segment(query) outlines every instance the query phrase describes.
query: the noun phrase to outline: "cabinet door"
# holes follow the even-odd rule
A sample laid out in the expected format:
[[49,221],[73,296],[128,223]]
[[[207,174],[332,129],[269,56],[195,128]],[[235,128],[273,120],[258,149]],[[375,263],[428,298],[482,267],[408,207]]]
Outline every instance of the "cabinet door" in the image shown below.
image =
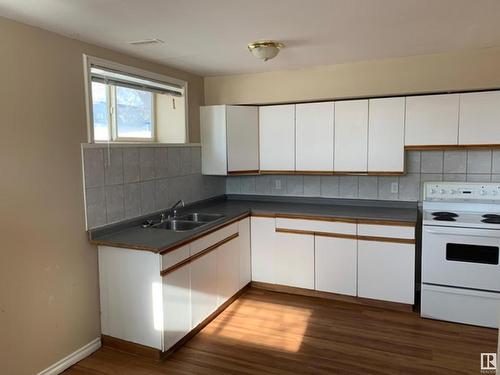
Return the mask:
[[163,299],[164,329],[164,351],[171,347],[187,334],[189,333],[192,327],[191,312],[191,274],[190,272],[191,266],[188,264],[179,268],[163,277]]
[[334,131],[334,102],[325,102],[323,103],[309,103],[296,105],[296,171],[333,171],[333,153]]
[[238,237],[230,241],[223,244],[216,250],[217,266],[217,294],[218,298],[217,305],[218,307],[239,291],[240,278],[239,271],[240,264],[239,261],[239,244]]
[[362,172],[367,171],[368,135],[368,100],[351,100],[347,101],[340,101],[335,103],[335,137],[334,168],[335,171]]
[[329,237],[319,236],[315,236],[315,270],[316,290],[322,291],[356,296],[357,292],[357,240],[351,239]]
[[275,218],[253,217],[251,219],[251,248],[252,280],[254,281],[270,283],[274,283],[274,269],[273,269],[275,245]]
[[278,232],[276,235],[276,242],[274,268],[274,278],[276,284],[310,289],[314,289],[314,235],[302,234],[284,233]]
[[293,171],[295,168],[295,105],[281,105],[277,106],[265,106],[259,108],[259,132],[260,154],[260,169],[270,171]]
[[250,245],[251,247],[250,232],[250,218],[246,218],[238,222],[239,232],[239,238],[238,236],[240,256],[239,258],[240,264],[240,273],[239,271],[240,278],[239,287],[242,288],[246,285],[251,281],[251,252]]
[[200,107],[200,128],[202,159],[202,174],[211,175],[227,175],[227,156],[226,133],[226,106],[222,105],[216,106],[212,106]]
[[412,244],[407,244],[384,242],[379,242],[358,240],[358,296],[367,298],[411,304],[414,304],[415,254],[415,246]]
[[218,300],[217,283],[217,260],[216,251],[213,251],[202,256],[191,263],[191,307],[192,327],[194,328],[212,313],[217,307]]
[[404,139],[405,117],[405,97],[393,98],[369,99],[369,130],[368,153],[368,172],[404,172]]
[[484,92],[460,94],[459,144],[466,145],[489,144],[500,144],[500,91],[493,91],[491,92]]
[[242,106],[226,106],[227,126],[227,158],[228,172],[237,171],[259,171],[259,165],[258,112],[258,107]]
[[433,95],[406,97],[406,117],[405,140],[405,145],[409,146],[432,145],[456,145],[458,141],[458,124],[459,102],[459,94],[447,94],[443,95]]

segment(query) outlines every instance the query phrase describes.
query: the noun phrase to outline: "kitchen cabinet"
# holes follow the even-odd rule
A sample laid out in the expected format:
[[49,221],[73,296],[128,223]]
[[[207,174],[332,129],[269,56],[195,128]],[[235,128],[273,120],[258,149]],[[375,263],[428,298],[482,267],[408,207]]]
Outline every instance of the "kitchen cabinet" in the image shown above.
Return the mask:
[[191,309],[191,266],[187,264],[162,277],[163,287],[163,320],[164,350],[168,349],[190,332],[192,328]]
[[275,106],[265,106],[259,107],[259,135],[260,157],[260,169],[263,171],[295,171],[295,105],[277,105]]
[[369,99],[369,116],[368,161],[368,172],[404,172],[404,145],[405,123],[405,97],[390,98]]
[[239,243],[239,279],[239,287],[242,288],[246,285],[251,281],[251,245],[250,238],[250,218],[246,218],[239,221],[238,225],[239,235],[238,239]]
[[296,156],[295,169],[298,171],[333,171],[334,129],[334,102],[322,102],[320,103],[305,103],[296,105],[295,125],[296,135]]
[[500,91],[491,91],[487,92],[481,92],[460,94],[459,137],[459,144],[463,145],[500,144]]
[[216,251],[212,251],[198,258],[191,263],[191,307],[192,327],[194,328],[213,312],[214,312],[218,305],[217,265],[217,256]]
[[357,239],[342,238],[321,236],[315,235],[315,290],[356,296],[357,292]]
[[302,234],[277,232],[275,241],[274,266],[274,281],[276,284],[310,289],[314,289],[314,236],[310,234]]
[[335,102],[335,115],[334,168],[335,172],[367,172],[368,142],[368,100],[348,100]]
[[249,106],[216,105],[200,107],[200,121],[202,152],[202,173],[209,175],[227,175],[233,172],[248,173],[257,173],[259,166],[258,108]]
[[405,146],[453,145],[457,145],[458,141],[459,94],[445,94],[443,95],[434,95],[412,96],[406,98],[406,111],[405,142]]
[[358,296],[368,298],[410,304],[414,304],[415,256],[415,245],[403,243],[370,241],[366,240],[358,240]]
[[275,241],[275,219],[266,217],[251,217],[251,266],[252,280],[260,282],[271,283],[275,283],[274,263]]
[[221,305],[240,290],[240,251],[239,247],[240,243],[237,237],[223,244],[216,250],[217,284],[217,306]]

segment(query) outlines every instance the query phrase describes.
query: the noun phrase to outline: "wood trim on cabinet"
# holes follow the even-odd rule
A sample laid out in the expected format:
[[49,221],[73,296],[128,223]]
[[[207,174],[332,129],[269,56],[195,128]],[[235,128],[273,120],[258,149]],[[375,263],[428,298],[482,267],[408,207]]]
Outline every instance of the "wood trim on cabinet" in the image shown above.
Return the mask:
[[275,218],[276,216],[276,214],[259,213],[253,213],[249,216],[254,217],[271,218]]
[[387,237],[367,236],[347,234],[328,232],[321,232],[315,231],[301,230],[282,228],[275,228],[275,232],[293,234],[312,235],[325,237],[329,237],[349,239],[369,241],[380,242],[402,243],[405,244],[415,244],[415,239],[408,239]]
[[341,301],[345,302],[377,307],[393,310],[411,312],[413,309],[413,305],[401,303],[376,300],[360,297],[343,295],[335,293],[326,292],[308,289],[275,284],[252,281],[251,284],[252,288],[267,290],[282,293],[297,295]]
[[179,268],[183,267],[184,265],[188,264],[201,257],[211,252],[226,243],[238,237],[240,233],[236,233],[232,235],[203,250],[190,257],[185,259],[166,269],[161,271],[160,274],[163,277]]
[[344,218],[333,217],[323,216],[305,215],[301,214],[276,214],[275,216],[276,218],[293,219],[298,219],[314,221],[318,221],[339,222],[351,223],[356,224],[358,219]]
[[303,175],[332,175],[335,173],[332,171],[325,171],[315,170],[317,171],[309,170],[296,170],[295,169],[294,174]]
[[464,144],[460,145],[407,145],[403,147],[407,151],[411,151],[442,150],[446,150],[469,149],[485,149],[500,148],[500,144]]
[[296,234],[309,235],[314,235],[315,233],[314,231],[300,230],[293,229],[279,228],[275,228],[275,232],[282,233]]
[[404,244],[415,244],[415,239],[394,238],[390,237],[367,236],[362,235],[358,235],[358,240],[366,241],[379,242],[399,243]]
[[102,334],[101,337],[102,346],[112,348],[121,351],[134,354],[143,357],[150,358],[156,360],[160,360],[162,355],[161,350],[140,344],[128,341],[110,336]]
[[198,235],[191,237],[172,246],[158,252],[161,255],[163,255],[179,248],[212,233],[241,220],[245,219],[245,218],[250,216],[250,213],[245,213],[219,226],[217,226],[205,232],[203,232]]
[[258,170],[242,170],[240,171],[228,171],[227,174],[229,176],[246,175],[253,175],[258,174],[261,172]]
[[284,175],[295,174],[295,171],[289,170],[260,170],[260,174],[275,174]]
[[411,227],[415,227],[415,222],[399,221],[390,220],[366,219],[357,219],[357,223],[359,224],[376,225],[381,225],[398,226]]
[[313,235],[327,237],[343,238],[348,239],[357,239],[356,235],[338,233],[324,232],[313,231],[301,230],[282,228],[275,228],[275,232],[284,233],[294,234]]
[[356,239],[358,238],[357,235],[347,234],[339,233],[321,232],[315,232],[315,236],[326,237],[340,238],[347,239]]

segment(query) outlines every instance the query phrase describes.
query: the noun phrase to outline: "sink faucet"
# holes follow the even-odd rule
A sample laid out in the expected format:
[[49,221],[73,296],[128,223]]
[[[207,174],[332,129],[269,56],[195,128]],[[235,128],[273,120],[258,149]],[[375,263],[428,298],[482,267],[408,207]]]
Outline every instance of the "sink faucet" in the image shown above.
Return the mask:
[[[185,203],[182,199],[178,201],[173,205],[173,206],[166,210],[166,213],[162,213],[161,216],[161,221],[162,223],[165,219],[165,216],[167,212],[168,214],[168,218],[177,216],[177,209],[176,209],[179,205],[183,207],[185,207]],[[171,215],[172,214],[174,215]]]

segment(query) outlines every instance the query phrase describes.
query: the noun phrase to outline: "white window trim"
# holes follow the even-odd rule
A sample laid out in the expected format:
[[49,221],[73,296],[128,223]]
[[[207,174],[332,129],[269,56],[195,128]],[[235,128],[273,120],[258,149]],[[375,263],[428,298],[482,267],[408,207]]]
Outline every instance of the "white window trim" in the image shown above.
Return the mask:
[[[155,102],[152,106],[153,139],[125,138],[120,138],[119,140],[99,141],[94,141],[94,126],[93,121],[92,98],[91,80],[90,70],[92,65],[98,65],[103,67],[120,71],[130,74],[144,77],[150,79],[171,84],[175,84],[182,87],[184,91],[185,109],[185,143],[189,143],[188,96],[188,82],[164,75],[121,64],[89,55],[83,54],[84,80],[85,95],[87,122],[87,139],[88,143],[95,143],[99,144],[106,143],[119,143],[150,144],[156,142]],[[114,127],[111,122],[110,127]]]

